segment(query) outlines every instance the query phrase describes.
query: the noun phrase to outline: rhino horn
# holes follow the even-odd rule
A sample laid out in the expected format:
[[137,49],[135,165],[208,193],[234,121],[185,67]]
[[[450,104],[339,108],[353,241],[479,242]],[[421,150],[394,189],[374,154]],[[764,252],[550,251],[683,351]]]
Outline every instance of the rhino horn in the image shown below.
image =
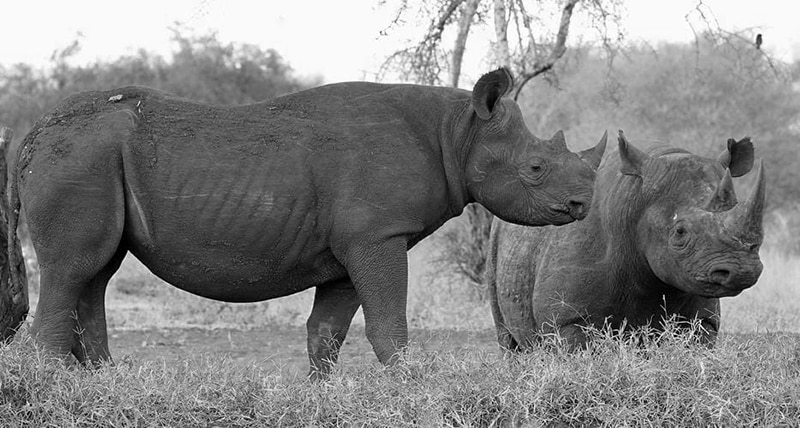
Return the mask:
[[649,158],[649,156],[629,143],[624,134],[623,130],[619,130],[618,142],[619,144],[619,154],[622,164],[619,170],[625,175],[642,176],[642,167]]
[[708,201],[705,206],[705,210],[711,212],[723,212],[731,209],[738,203],[735,193],[731,173],[729,168],[726,168],[726,171],[717,187],[715,192]]
[[567,147],[565,138],[564,134],[562,130],[558,130],[551,138],[550,141],[556,145],[560,147],[566,148]]
[[592,168],[596,170],[599,166],[606,148],[607,142],[607,131],[605,131],[601,139],[595,147],[582,151],[579,154],[581,158],[589,164]]
[[766,184],[763,167],[763,161],[759,160],[756,173],[757,175],[755,186],[748,200],[737,206],[732,210],[727,213],[730,217],[728,223],[733,231],[738,235],[749,242],[756,243],[760,243],[763,238],[763,227],[762,223],[765,206],[766,192],[765,188]]

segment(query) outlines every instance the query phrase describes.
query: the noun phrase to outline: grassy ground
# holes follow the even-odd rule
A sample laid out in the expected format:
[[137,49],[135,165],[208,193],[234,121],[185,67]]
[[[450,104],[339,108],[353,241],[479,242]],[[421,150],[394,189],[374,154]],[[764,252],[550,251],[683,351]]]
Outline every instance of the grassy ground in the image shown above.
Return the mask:
[[2,384],[0,391],[0,420],[4,426],[467,426],[796,426],[800,421],[800,337],[786,334],[724,335],[716,350],[695,347],[680,337],[664,336],[657,347],[651,343],[638,346],[597,333],[600,338],[590,350],[574,354],[563,353],[557,344],[531,354],[502,359],[496,352],[473,350],[456,353],[448,351],[428,352],[412,347],[403,364],[391,369],[346,365],[327,382],[316,384],[267,370],[256,364],[240,365],[220,357],[190,356],[177,364],[124,359],[115,366],[92,371],[64,367],[60,362],[50,361],[34,350],[28,340],[0,349]]
[[[0,348],[0,426],[451,426],[800,426],[800,258],[767,246],[761,252],[765,268],[758,284],[738,297],[723,300],[722,333],[717,347],[711,350],[694,346],[684,336],[664,334],[658,347],[649,342],[635,344],[599,331],[593,349],[572,355],[564,352],[555,341],[531,354],[504,358],[496,349],[488,306],[473,299],[474,293],[435,273],[427,263],[435,249],[429,240],[410,252],[409,324],[414,330],[410,352],[400,366],[386,371],[377,365],[363,334],[363,317],[357,316],[340,365],[328,383],[307,383],[299,370],[282,370],[284,360],[305,367],[303,326],[314,295],[307,293],[257,304],[228,304],[197,298],[161,283],[133,259],[127,260],[110,286],[107,303],[117,365],[90,372],[50,361],[35,350],[24,330],[13,344]],[[242,350],[251,339],[249,329],[272,341],[251,344],[271,355],[267,365],[264,358],[242,358],[213,350]],[[177,329],[155,340],[130,333],[166,328]],[[227,340],[222,343],[194,331],[227,332]],[[466,339],[455,332],[478,332],[479,339]]]

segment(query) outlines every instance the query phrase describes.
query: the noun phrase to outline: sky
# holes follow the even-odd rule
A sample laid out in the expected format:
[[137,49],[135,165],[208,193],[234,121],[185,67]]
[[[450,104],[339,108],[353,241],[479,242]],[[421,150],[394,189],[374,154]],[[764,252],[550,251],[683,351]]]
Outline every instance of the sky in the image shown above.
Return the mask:
[[[83,45],[78,61],[110,60],[144,49],[169,57],[172,50],[169,28],[178,22],[198,32],[215,31],[223,42],[249,43],[277,50],[299,75],[320,76],[327,82],[351,80],[373,80],[383,60],[409,38],[425,29],[427,22],[408,22],[408,34],[397,29],[382,37],[394,17],[396,0],[383,0],[384,6],[379,6],[382,0],[293,0],[289,1],[201,0],[138,0],[134,2],[117,2],[105,0],[29,0],[3,2],[4,21],[0,28],[0,64],[7,65],[21,62],[37,65],[46,64],[54,50],[64,48],[78,37]],[[797,24],[800,2],[779,0],[702,0],[703,10],[724,28],[730,30],[752,29],[764,34],[764,49],[786,61],[800,59],[800,28]],[[691,22],[700,29],[697,12],[692,12],[700,0],[626,0],[622,26],[628,41],[690,41],[693,37]],[[468,48],[473,58],[482,58],[492,34],[478,34]],[[591,36],[583,25],[573,26],[570,40]],[[476,79],[487,65],[475,59],[470,66]],[[471,78],[469,68],[464,78]]]

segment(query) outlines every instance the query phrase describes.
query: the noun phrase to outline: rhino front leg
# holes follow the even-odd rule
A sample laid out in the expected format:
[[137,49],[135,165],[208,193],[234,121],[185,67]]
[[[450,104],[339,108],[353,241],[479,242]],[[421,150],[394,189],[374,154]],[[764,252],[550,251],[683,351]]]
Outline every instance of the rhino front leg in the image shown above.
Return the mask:
[[406,315],[407,293],[407,241],[404,237],[398,236],[375,244],[355,246],[348,251],[345,265],[353,282],[364,312],[366,334],[380,362],[386,365],[392,365],[397,362],[401,351],[405,349],[408,339],[408,333]]
[[357,293],[350,279],[344,278],[317,287],[312,311],[307,323],[308,339],[307,346],[310,365],[309,376],[312,380],[325,379],[338,359],[339,350],[348,332],[352,319],[360,304]]

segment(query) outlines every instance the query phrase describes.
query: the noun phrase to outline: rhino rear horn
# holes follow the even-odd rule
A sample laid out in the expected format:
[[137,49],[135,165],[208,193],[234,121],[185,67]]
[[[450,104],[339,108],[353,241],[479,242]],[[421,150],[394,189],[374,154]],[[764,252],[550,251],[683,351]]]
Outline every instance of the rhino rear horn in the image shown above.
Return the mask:
[[727,141],[727,148],[719,155],[717,159],[725,168],[729,168],[733,177],[739,177],[744,175],[752,169],[754,162],[754,148],[749,136],[737,141],[730,137]]
[[624,134],[623,130],[619,130],[618,142],[619,144],[619,155],[622,164],[620,168],[621,173],[625,175],[642,176],[642,167],[649,158],[649,156],[629,143]]
[[751,243],[760,243],[763,239],[763,218],[766,202],[766,183],[762,160],[759,160],[756,172],[757,176],[755,185],[749,197],[745,202],[738,205],[732,210],[728,212],[730,219],[729,223],[736,234]]
[[717,187],[715,192],[708,201],[704,209],[711,212],[723,212],[731,209],[738,203],[735,193],[730,169],[726,168],[726,171]]
[[474,86],[472,96],[472,102],[473,108],[480,119],[487,120],[491,118],[495,110],[496,105],[502,97],[510,92],[513,87],[513,78],[510,71],[504,67],[483,75]]
[[589,164],[592,168],[596,170],[599,166],[606,148],[607,142],[607,132],[606,130],[597,145],[592,148],[582,151],[579,154],[581,158]]

